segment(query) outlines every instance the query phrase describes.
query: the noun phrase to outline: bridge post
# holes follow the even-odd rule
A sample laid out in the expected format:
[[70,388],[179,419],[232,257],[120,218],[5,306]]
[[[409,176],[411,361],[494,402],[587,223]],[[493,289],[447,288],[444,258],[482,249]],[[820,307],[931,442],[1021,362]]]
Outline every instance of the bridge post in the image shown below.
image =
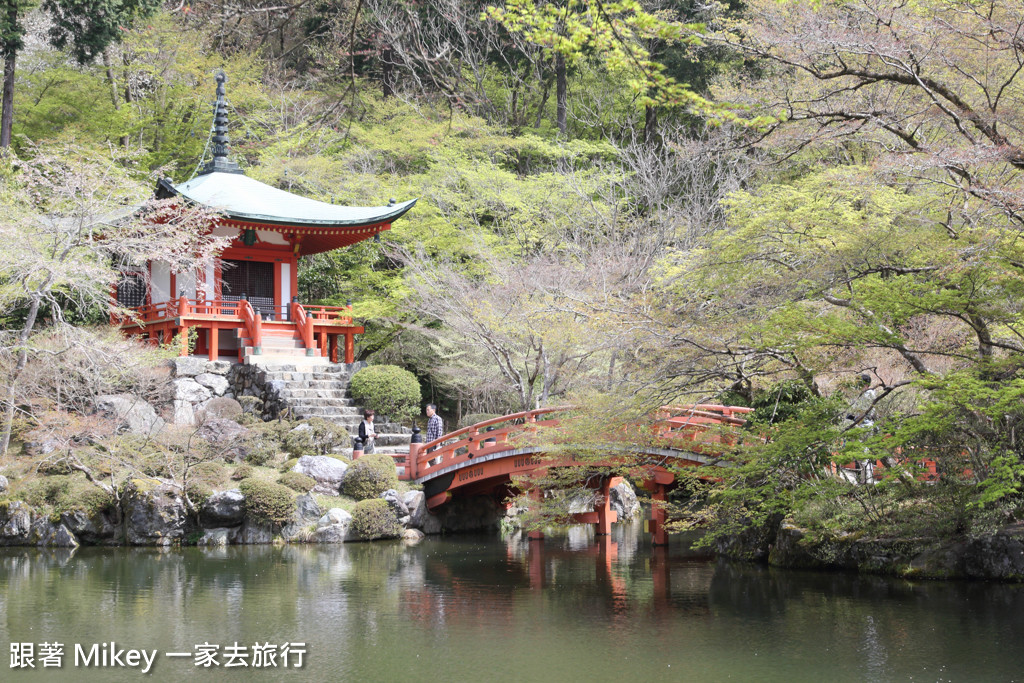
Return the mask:
[[610,489],[615,486],[621,483],[622,477],[607,477],[602,479],[600,491],[600,495],[601,501],[594,505],[598,520],[595,526],[595,531],[597,535],[610,535],[611,524],[617,521],[617,513],[611,510],[610,505]]
[[666,486],[663,484],[651,482],[652,497],[653,501],[651,514],[651,518],[648,522],[648,529],[652,536],[654,546],[663,546],[668,545],[667,533],[664,526],[666,521],[667,515],[664,505],[666,498]]
[[[539,507],[543,499],[543,491],[538,488],[530,488],[528,495],[531,501],[533,501],[535,505]],[[532,541],[538,540],[543,542],[544,536],[544,532],[537,530],[535,531],[529,531],[527,535],[529,540]]]
[[407,472],[411,480],[415,480],[418,475],[418,458],[423,446],[421,431],[418,426],[414,426],[412,432],[409,449],[409,456],[407,464]]

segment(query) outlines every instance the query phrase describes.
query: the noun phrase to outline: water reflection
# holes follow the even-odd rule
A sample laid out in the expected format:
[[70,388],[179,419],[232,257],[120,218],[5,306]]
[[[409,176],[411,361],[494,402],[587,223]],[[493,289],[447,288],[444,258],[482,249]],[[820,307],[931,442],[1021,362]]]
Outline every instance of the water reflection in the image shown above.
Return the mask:
[[[907,678],[1013,680],[1024,670],[1024,653],[1015,646],[1024,632],[1024,593],[1019,586],[945,582],[915,583],[878,577],[790,572],[712,560],[686,549],[676,538],[670,548],[651,549],[639,527],[615,526],[612,536],[597,538],[585,527],[538,541],[466,536],[429,540],[416,546],[388,543],[312,546],[77,550],[0,549],[0,638],[5,654],[9,642],[117,643],[126,647],[189,650],[197,643],[306,642],[309,655],[305,672],[220,670],[215,675],[184,660],[158,659],[153,679],[257,677],[263,680],[464,680],[494,678],[522,681],[639,679],[644,680],[903,680]],[[138,672],[76,669],[67,661],[62,675],[91,680],[129,680]],[[11,680],[59,680],[51,671],[11,672]]]

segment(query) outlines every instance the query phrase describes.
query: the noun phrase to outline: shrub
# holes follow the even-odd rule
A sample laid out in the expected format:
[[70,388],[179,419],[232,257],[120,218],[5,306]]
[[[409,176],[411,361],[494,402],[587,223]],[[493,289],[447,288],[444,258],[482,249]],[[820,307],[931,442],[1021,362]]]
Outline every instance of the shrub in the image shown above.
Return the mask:
[[244,480],[240,483],[239,488],[245,497],[245,506],[247,513],[260,521],[280,524],[289,520],[296,508],[293,491],[283,485],[250,478]]
[[290,458],[281,466],[280,471],[283,473],[290,471],[298,464],[299,458]]
[[360,501],[353,507],[351,527],[354,533],[362,540],[372,540],[382,538],[396,538],[402,533],[402,528],[390,504],[382,499],[377,498]]
[[231,480],[239,481],[247,478],[253,476],[254,472],[254,468],[250,465],[246,464],[239,464],[234,470],[231,476]]
[[309,491],[317,484],[314,478],[302,473],[289,471],[281,475],[278,481],[281,484],[300,493],[305,493]]
[[399,420],[411,418],[418,413],[421,396],[419,382],[412,373],[399,367],[390,365],[368,366],[353,375],[349,388],[350,393],[356,401],[380,414]]
[[343,482],[344,495],[360,500],[375,498],[388,489],[396,488],[398,484],[397,472],[393,459],[388,454],[370,454],[357,459],[346,473]]
[[290,455],[299,456],[311,454],[326,455],[335,447],[345,448],[351,445],[351,438],[346,428],[340,425],[328,422],[321,418],[311,418],[305,422],[310,429],[291,430],[284,440],[284,448]]

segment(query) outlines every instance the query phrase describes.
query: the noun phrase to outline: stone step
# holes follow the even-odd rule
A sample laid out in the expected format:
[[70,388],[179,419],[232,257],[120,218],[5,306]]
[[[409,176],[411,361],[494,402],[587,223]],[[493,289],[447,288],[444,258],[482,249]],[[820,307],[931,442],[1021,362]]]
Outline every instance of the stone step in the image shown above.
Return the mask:
[[313,373],[289,372],[291,373],[267,373],[265,381],[275,381],[283,383],[285,389],[296,390],[334,390],[347,392],[347,382],[336,379],[313,379],[309,376]]
[[395,447],[404,445],[407,446],[409,442],[409,435],[401,434],[377,434],[375,442],[378,447]]
[[327,396],[318,393],[311,396],[296,397],[292,396],[288,396],[288,402],[294,406],[335,406],[342,409],[342,414],[362,414],[362,409],[348,403],[349,399],[341,398],[333,396]]
[[279,392],[280,396],[286,398],[291,402],[300,402],[305,399],[310,398],[328,398],[332,399],[339,405],[350,406],[354,406],[354,400],[347,397],[347,393],[345,390],[333,388],[321,389],[297,389],[287,386]]

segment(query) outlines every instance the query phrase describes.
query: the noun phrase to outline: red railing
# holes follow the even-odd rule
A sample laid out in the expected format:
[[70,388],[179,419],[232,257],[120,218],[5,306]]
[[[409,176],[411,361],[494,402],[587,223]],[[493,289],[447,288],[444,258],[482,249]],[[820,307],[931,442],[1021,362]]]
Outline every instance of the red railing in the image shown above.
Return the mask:
[[[512,449],[509,438],[535,431],[540,427],[558,426],[558,419],[537,420],[541,416],[572,410],[573,406],[561,406],[521,412],[485,421],[454,431],[428,443],[410,445],[410,455],[395,454],[396,463],[400,458],[406,469],[406,478],[413,479],[422,477],[441,469],[496,452]],[[623,435],[628,440],[648,441],[665,448],[683,448],[693,452],[716,451],[715,446],[735,444],[735,434],[704,434],[710,425],[741,426],[745,420],[734,415],[748,413],[751,409],[702,404],[691,406],[665,406],[656,415],[670,415],[655,421],[653,428],[644,428],[641,434]]]
[[307,313],[304,307],[297,302],[292,302],[291,307],[291,315],[292,319],[296,324],[303,342],[304,347],[307,349],[314,348],[313,333],[313,320]]
[[303,307],[307,316],[318,324],[325,324],[352,325],[353,321],[352,314],[352,306],[350,305],[344,307],[324,306],[314,306],[308,305]]
[[262,343],[262,320],[260,316],[256,314],[250,303],[246,300],[242,300],[238,302],[238,308],[246,330],[247,335],[253,347],[260,347]]

